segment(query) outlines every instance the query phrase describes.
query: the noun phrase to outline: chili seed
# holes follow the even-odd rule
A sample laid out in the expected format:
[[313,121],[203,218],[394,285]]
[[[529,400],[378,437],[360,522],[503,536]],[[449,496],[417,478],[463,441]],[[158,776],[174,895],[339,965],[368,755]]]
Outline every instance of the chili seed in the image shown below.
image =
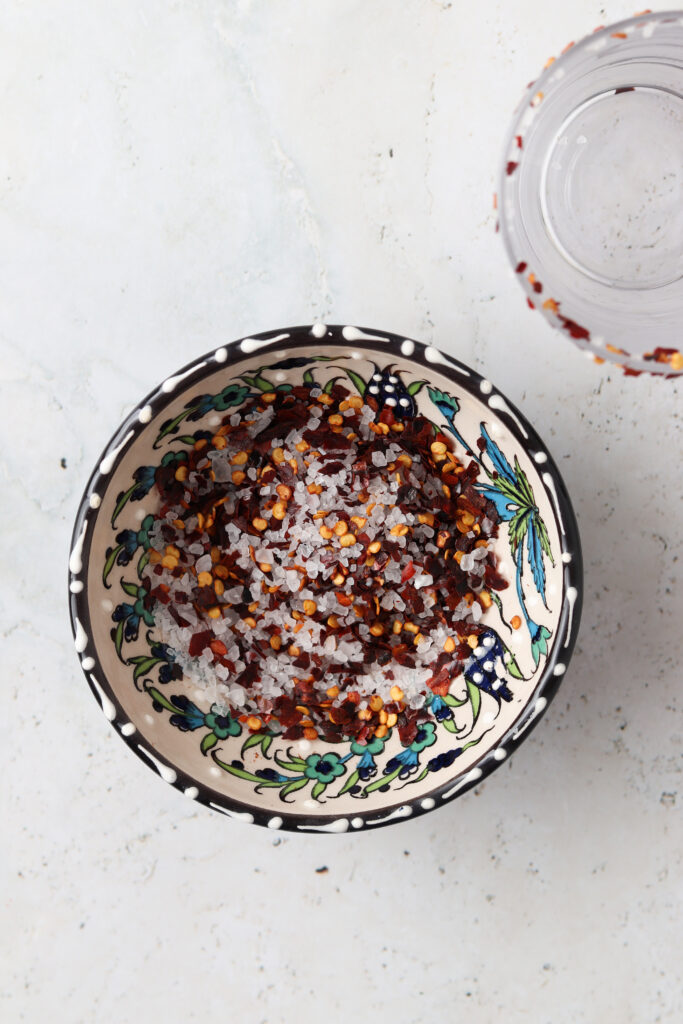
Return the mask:
[[314,615],[317,609],[317,605],[315,601],[311,600],[305,600],[303,603],[303,609],[304,613],[308,616]]
[[348,547],[352,546],[356,543],[357,537],[352,533],[346,533],[340,537],[340,545],[343,547]]
[[260,531],[264,531],[267,527],[267,522],[264,518],[257,517],[252,520],[252,525],[256,530]]

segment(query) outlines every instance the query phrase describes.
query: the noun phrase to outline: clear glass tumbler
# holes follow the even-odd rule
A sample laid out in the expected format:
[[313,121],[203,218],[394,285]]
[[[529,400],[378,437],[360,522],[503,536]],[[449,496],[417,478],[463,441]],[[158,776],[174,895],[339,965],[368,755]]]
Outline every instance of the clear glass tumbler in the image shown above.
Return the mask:
[[500,230],[511,262],[531,304],[574,341],[600,360],[613,360],[631,374],[645,372],[672,375],[683,373],[683,168],[683,11],[649,13],[600,29],[548,62],[539,78],[529,86],[516,114],[507,139],[498,193]]

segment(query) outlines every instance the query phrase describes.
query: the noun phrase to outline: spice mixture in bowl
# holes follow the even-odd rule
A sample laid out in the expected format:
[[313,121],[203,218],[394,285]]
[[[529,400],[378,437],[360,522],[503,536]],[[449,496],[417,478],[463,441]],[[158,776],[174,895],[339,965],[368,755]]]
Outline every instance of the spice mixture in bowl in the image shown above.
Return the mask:
[[566,669],[578,626],[582,561],[573,514],[557,472],[533,431],[488,382],[435,349],[389,335],[318,325],[240,341],[206,357],[165,382],[120,430],[89,484],[74,532],[70,586],[76,646],[89,681],[116,730],[168,781],[225,813],[277,827],[337,832],[391,821],[425,811],[469,788],[506,757],[543,711]]

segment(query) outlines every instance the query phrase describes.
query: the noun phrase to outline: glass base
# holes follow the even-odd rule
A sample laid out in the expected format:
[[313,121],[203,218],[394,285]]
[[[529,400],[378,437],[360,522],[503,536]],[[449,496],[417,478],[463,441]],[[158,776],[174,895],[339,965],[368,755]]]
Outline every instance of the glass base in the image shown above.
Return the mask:
[[540,182],[542,212],[548,234],[565,259],[587,277],[616,288],[643,290],[665,287],[683,277],[683,96],[662,88],[629,86],[603,92],[586,100],[566,117],[548,148]]

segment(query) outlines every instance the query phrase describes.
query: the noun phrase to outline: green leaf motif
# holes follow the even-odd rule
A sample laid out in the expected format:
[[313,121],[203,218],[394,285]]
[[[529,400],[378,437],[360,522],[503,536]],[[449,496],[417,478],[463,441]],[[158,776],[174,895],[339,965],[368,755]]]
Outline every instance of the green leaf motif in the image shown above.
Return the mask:
[[149,551],[144,552],[138,562],[137,567],[137,573],[139,578],[142,579],[142,575],[144,569],[148,563],[150,558],[150,549]]
[[157,448],[162,440],[170,434],[176,434],[178,431],[179,424],[199,407],[198,404],[185,409],[173,419],[164,424],[157,437],[152,448]]
[[240,375],[240,379],[244,381],[248,386],[257,388],[264,393],[276,391],[276,387],[267,379],[261,376],[260,370],[257,370],[255,376]]
[[283,784],[279,781],[269,782],[246,770],[227,763],[221,760],[215,750],[210,754],[215,763],[226,772],[236,777],[254,783],[257,790],[264,788],[278,788]]
[[114,633],[114,643],[116,652],[119,659],[125,663],[125,659],[123,659],[121,654],[124,630],[124,623],[122,619],[118,624]]
[[174,714],[182,714],[182,711],[175,706],[154,686],[145,686],[145,690],[151,697],[154,702],[157,703],[167,710]]
[[339,376],[335,376],[328,380],[323,388],[323,392],[327,394],[331,393],[335,384],[339,380],[343,378]]
[[527,508],[520,508],[514,515],[509,523],[509,539],[512,556],[516,559],[518,549],[525,537],[528,525],[528,518],[531,511]]
[[304,759],[289,754],[292,760],[285,760],[281,758],[277,752],[276,752],[274,756],[276,763],[285,770],[297,772],[306,767],[306,763]]
[[450,707],[460,707],[468,702],[468,698],[464,697],[463,699],[459,700],[449,692],[441,699]]
[[552,565],[555,565],[554,557],[551,551],[550,543],[547,529],[543,520],[538,513],[534,518],[535,524],[542,549],[549,558]]
[[525,503],[531,507],[535,507],[535,502],[533,493],[527,477],[519,463],[517,456],[515,454],[514,461],[515,477],[521,494]]
[[287,803],[292,801],[286,801],[286,797],[290,794],[308,785],[310,780],[307,778],[300,778],[291,781],[284,785],[279,795],[280,799]]
[[261,746],[261,752],[264,757],[268,757],[267,752],[273,741],[274,737],[270,734],[260,734],[256,733],[248,737],[242,746],[241,751],[242,756],[247,750],[257,746]]
[[407,388],[408,394],[412,397],[417,395],[424,385],[428,382],[424,380],[418,380],[410,383]]
[[137,598],[138,594],[138,585],[133,583],[128,583],[122,579],[121,586],[125,593],[129,595]]
[[313,799],[318,800],[320,796],[324,793],[326,787],[325,783],[318,781],[314,786],[312,790],[311,795]]
[[113,511],[111,519],[111,524],[112,528],[115,527],[116,521],[121,512],[129,500],[133,492],[138,485],[135,482],[128,490],[121,494]]
[[213,733],[208,733],[202,739],[200,747],[202,754],[206,755],[218,742],[218,737]]
[[136,657],[127,659],[129,664],[134,664],[135,668],[133,677],[135,682],[142,676],[147,675],[155,665],[159,664],[163,659],[154,657],[136,656]]
[[359,772],[356,770],[350,774],[341,790],[340,790],[338,795],[340,796],[347,792],[357,784],[359,780]]
[[469,696],[473,714],[473,725],[477,721],[481,706],[481,692],[475,684],[468,680],[466,685]]
[[394,771],[375,780],[367,786],[365,788],[362,795],[365,796],[381,787],[390,783],[397,778],[401,770],[401,764]]
[[367,389],[367,384],[361,375],[354,371],[349,369],[345,370],[347,376],[357,390],[361,397],[364,397]]
[[312,373],[310,369],[309,369],[304,372],[303,377],[303,383],[310,386],[315,386],[315,380]]
[[490,595],[494,603],[498,609],[501,620],[507,628],[509,632],[512,632],[512,626],[504,619],[502,603],[500,596],[494,591],[490,591]]
[[116,560],[116,559],[123,545],[121,544],[114,548],[113,548],[106,560],[103,570],[102,577],[102,581],[106,589],[111,589],[111,584],[106,582],[113,568]]

